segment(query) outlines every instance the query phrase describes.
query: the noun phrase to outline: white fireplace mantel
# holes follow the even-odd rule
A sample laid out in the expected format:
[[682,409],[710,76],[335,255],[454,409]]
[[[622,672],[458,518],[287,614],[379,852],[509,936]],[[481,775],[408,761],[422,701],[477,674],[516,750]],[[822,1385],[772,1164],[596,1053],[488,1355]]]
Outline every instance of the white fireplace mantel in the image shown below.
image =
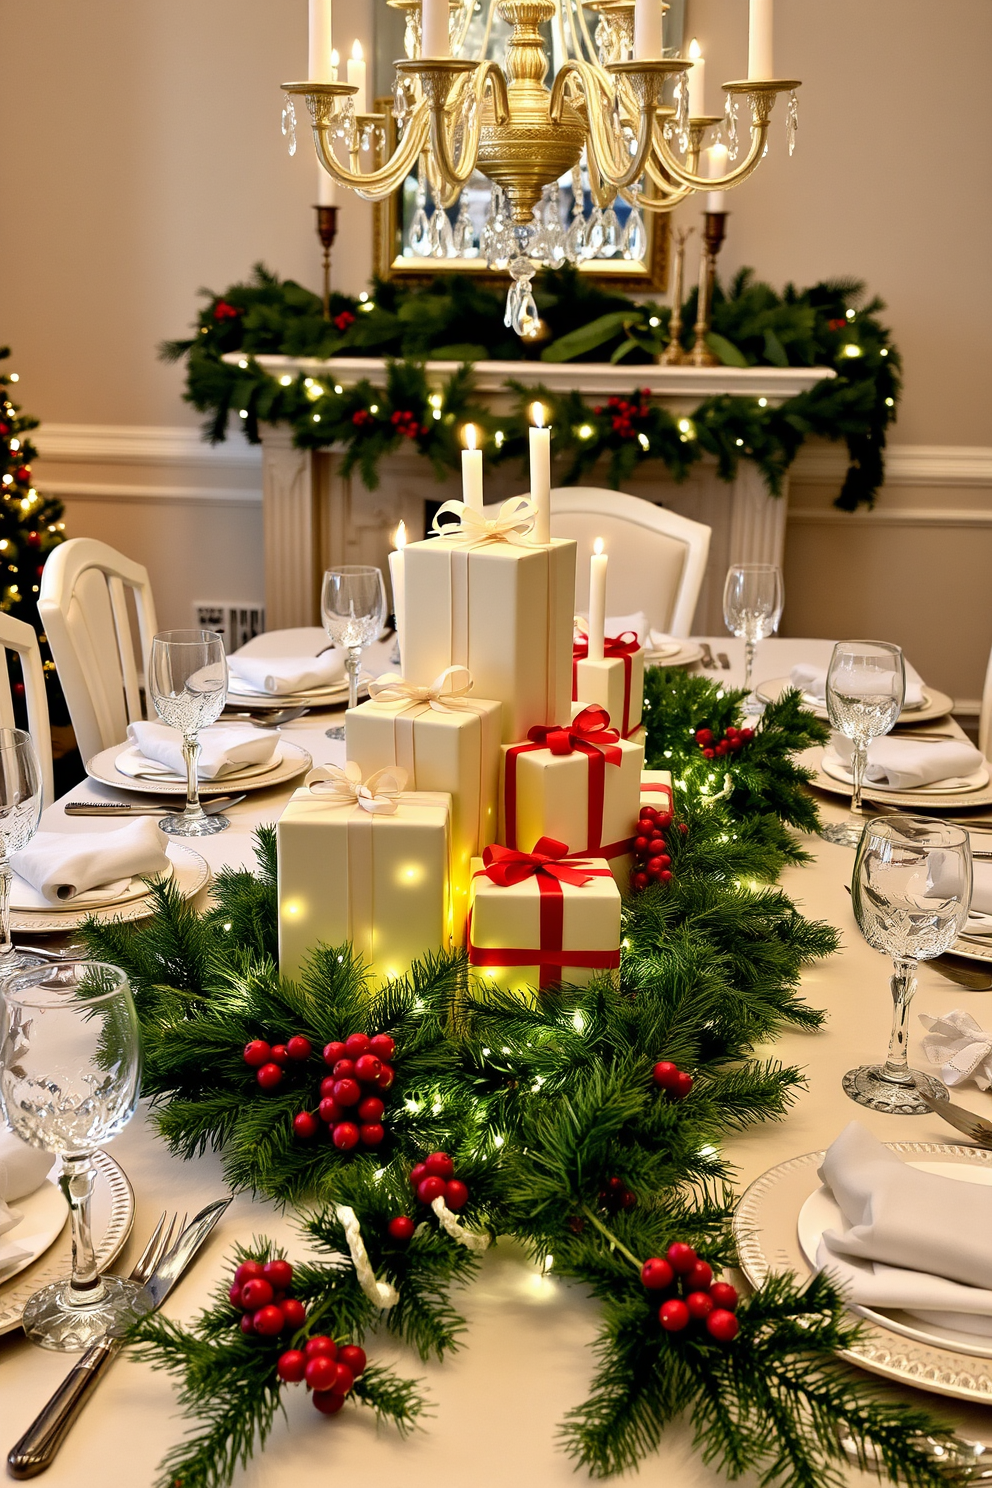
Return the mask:
[[[343,477],[340,450],[297,450],[288,426],[263,426],[262,444],[267,627],[307,626],[318,621],[320,580],[327,565],[370,562],[385,570],[391,535],[402,518],[412,538],[423,535],[424,502],[457,495],[458,481],[436,482],[430,464],[418,454],[399,451],[380,462],[381,485],[370,493],[356,472]],[[695,630],[708,634],[722,628],[721,601],[723,578],[729,562],[782,562],[788,492],[771,498],[756,466],[743,460],[736,480],[730,485],[717,479],[714,462],[705,460],[679,485],[656,462],[646,462],[627,484],[628,491],[709,524],[713,530],[708,568],[696,615]],[[836,374],[829,368],[615,366],[596,363],[478,362],[474,364],[475,391],[497,412],[509,405],[506,381],[603,398],[641,386],[676,412],[683,413],[707,397],[725,394],[767,399],[773,406]],[[316,358],[261,355],[253,359],[274,377],[303,374],[344,386],[364,379],[379,387],[385,382],[389,365],[383,358]],[[487,480],[487,501],[520,492],[520,471],[503,468]],[[440,384],[461,364],[447,361],[426,362],[426,373]],[[223,358],[236,366],[245,356],[234,352]]]

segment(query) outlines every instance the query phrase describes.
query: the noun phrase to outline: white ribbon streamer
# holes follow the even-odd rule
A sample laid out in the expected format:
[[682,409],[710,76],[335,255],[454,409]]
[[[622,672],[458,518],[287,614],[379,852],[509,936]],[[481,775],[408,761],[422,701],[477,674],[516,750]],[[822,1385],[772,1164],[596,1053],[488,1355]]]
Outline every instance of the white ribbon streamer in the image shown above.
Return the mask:
[[456,1214],[445,1206],[443,1197],[439,1196],[431,1202],[431,1207],[445,1231],[456,1241],[469,1249],[480,1253],[485,1251],[490,1243],[490,1236],[469,1230],[464,1227]]
[[370,1262],[362,1237],[358,1219],[353,1209],[345,1205],[336,1205],[336,1214],[344,1229],[345,1236],[358,1281],[364,1293],[375,1306],[384,1311],[394,1306],[399,1301],[399,1293],[390,1283],[377,1280]]
[[983,1029],[969,1013],[959,1009],[940,1017],[920,1013],[919,1020],[928,1032],[922,1043],[924,1054],[931,1063],[941,1064],[941,1075],[947,1086],[954,1086],[972,1078],[979,1089],[992,1089],[992,1034]]
[[[535,546],[532,533],[537,513],[536,505],[527,497],[515,497],[503,502],[496,518],[488,518],[481,512],[461,501],[450,500],[443,503],[436,514],[432,525],[437,535],[447,541],[456,541],[469,547],[496,541],[525,546]],[[440,518],[447,513],[455,515],[459,520],[453,523],[443,523]]]
[[330,805],[357,805],[370,814],[394,814],[399,804],[396,798],[405,788],[408,773],[401,768],[392,765],[376,771],[363,782],[361,769],[357,762],[349,761],[342,767],[333,764],[315,767],[307,774],[304,784],[313,794],[332,797]]
[[409,706],[426,703],[433,711],[448,712],[472,706],[466,695],[474,688],[474,679],[466,666],[453,665],[446,668],[429,685],[419,685],[392,674],[384,674],[368,684],[369,697],[376,703],[402,702]]

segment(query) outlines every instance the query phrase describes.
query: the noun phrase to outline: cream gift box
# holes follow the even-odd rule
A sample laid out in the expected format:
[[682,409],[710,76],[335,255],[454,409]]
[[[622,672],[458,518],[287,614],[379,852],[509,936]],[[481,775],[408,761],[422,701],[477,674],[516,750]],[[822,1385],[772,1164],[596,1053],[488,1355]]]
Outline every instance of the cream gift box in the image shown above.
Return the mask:
[[590,660],[587,655],[588,641],[584,635],[576,639],[573,648],[573,700],[604,707],[623,738],[634,738],[642,719],[644,676],[644,655],[634,632],[626,632],[619,636],[605,639],[603,660]]
[[[567,718],[571,695],[571,664],[576,545],[572,540],[554,539],[547,545],[533,545],[525,534],[532,517],[507,514],[491,521],[456,502],[444,505],[462,510],[462,524],[436,537],[408,545],[404,551],[404,671],[409,678],[424,684],[451,665],[464,665],[471,671],[479,695],[503,702],[503,743],[523,739],[531,726]],[[519,511],[531,504],[503,503]]]
[[570,724],[556,729],[532,728],[529,742],[502,747],[499,842],[529,853],[543,835],[566,843],[569,853],[611,858],[630,850],[633,825],[639,808],[640,779],[644,756],[643,746],[620,740],[603,709],[592,707],[582,710]]
[[474,683],[465,668],[450,668],[424,688],[387,675],[369,684],[370,700],[346,712],[347,756],[366,774],[394,765],[405,770],[409,790],[451,793],[452,886],[453,930],[456,945],[463,945],[472,860],[496,837],[501,728],[501,703],[467,696]]
[[494,846],[473,863],[468,959],[479,974],[507,991],[546,988],[562,981],[582,985],[619,967],[620,955],[621,897],[608,864],[601,858],[562,861],[565,844],[542,839],[533,855]]
[[277,825],[279,954],[280,973],[297,977],[306,958],[318,942],[333,946],[350,941],[375,976],[386,979],[404,974],[416,958],[452,947],[452,916],[450,886],[450,798],[447,794],[404,792],[401,771],[381,771],[364,782],[356,765],[328,766],[311,771],[304,787],[295,791]]

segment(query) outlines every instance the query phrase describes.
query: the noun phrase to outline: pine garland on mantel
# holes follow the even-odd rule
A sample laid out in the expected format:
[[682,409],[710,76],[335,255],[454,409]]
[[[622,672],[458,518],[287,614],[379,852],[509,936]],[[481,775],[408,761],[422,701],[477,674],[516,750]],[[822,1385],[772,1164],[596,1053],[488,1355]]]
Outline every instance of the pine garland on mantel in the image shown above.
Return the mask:
[[[224,1488],[267,1438],[308,1339],[335,1340],[368,1364],[348,1397],[406,1431],[426,1409],[417,1385],[377,1366],[374,1353],[384,1330],[426,1360],[456,1351],[465,1328],[452,1294],[475,1276],[486,1240],[513,1235],[546,1275],[583,1285],[602,1307],[589,1396],[560,1426],[561,1447],[594,1477],[631,1469],[657,1446],[670,1421],[688,1420],[698,1452],[732,1478],[754,1471],[763,1483],[815,1488],[842,1482],[842,1434],[861,1457],[917,1488],[946,1488],[948,1476],[927,1445],[951,1440],[926,1412],[888,1401],[835,1356],[856,1343],[860,1330],[828,1281],[775,1277],[744,1301],[725,1280],[698,1304],[698,1288],[734,1262],[732,1168],[720,1148],[727,1135],[785,1115],[805,1079],[800,1070],[754,1054],[786,1026],[815,1032],[825,1019],[798,996],[801,969],[836,949],[834,930],[803,918],[774,882],[784,865],[806,856],[783,822],[816,823],[790,752],[824,739],[824,727],[790,693],[769,708],[743,748],[718,755],[708,742],[739,722],[743,693],[667,670],[649,680],[649,750],[674,768],[678,823],[670,834],[673,878],[625,902],[621,978],[521,998],[469,983],[461,956],[431,958],[385,988],[372,989],[348,947],[316,948],[299,982],[277,976],[275,831],[259,831],[258,871],[227,870],[215,882],[216,907],[201,916],[163,885],[155,917],[143,925],[89,925],[91,950],[128,971],[142,1023],[148,1090],[162,1137],[183,1157],[216,1147],[231,1185],[299,1207],[299,1229],[318,1258],[294,1266],[292,1297],[299,1299],[293,1336],[244,1332],[245,1300],[229,1272],[214,1302],[189,1330],[152,1315],[137,1325],[132,1340],[143,1358],[176,1374],[192,1433],[164,1461],[161,1488]],[[359,1029],[380,1038],[396,1076],[385,1089],[382,1144],[372,1155],[294,1130],[294,1115],[315,1105],[326,1068],[320,1050]],[[282,1080],[266,1090],[246,1056],[254,1041],[285,1042],[294,1036]],[[433,1150],[460,1182],[441,1186],[456,1213],[434,1204],[417,1167]],[[263,1237],[239,1247],[230,1265],[271,1260],[278,1252]],[[343,1262],[356,1233],[349,1212],[359,1224],[365,1261]]]
[[[194,336],[162,345],[166,360],[187,359],[186,399],[208,416],[204,430],[212,441],[223,440],[232,414],[253,443],[263,422],[288,423],[300,447],[343,446],[347,470],[357,467],[368,488],[376,487],[381,457],[411,446],[431,461],[439,480],[459,468],[461,425],[471,420],[483,430],[485,460],[494,465],[526,455],[526,404],[538,397],[550,407],[563,483],[573,484],[604,460],[611,485],[620,486],[645,460],[660,460],[677,481],[705,456],[715,457],[720,478],[732,482],[742,458],[756,463],[774,495],[805,439],[845,440],[850,462],[836,505],[847,511],[872,502],[884,478],[884,448],[901,390],[901,359],[878,315],[885,306],[856,280],[825,281],[801,292],[789,284],[781,295],[742,269],[726,290],[717,285],[708,344],[726,366],[829,366],[838,374],[774,408],[754,397],[721,396],[704,399],[690,415],[675,417],[637,385],[636,366],[651,362],[667,343],[670,308],[590,285],[569,266],[542,274],[536,299],[549,336],[542,346],[529,345],[504,329],[502,295],[468,275],[440,275],[423,289],[376,281],[371,296],[332,295],[330,321],[323,320],[319,296],[257,265],[249,282],[232,285],[220,295],[207,291]],[[497,419],[473,396],[472,363],[479,360],[600,361],[631,364],[631,392],[591,406],[581,395],[507,385],[519,395],[512,414]],[[381,356],[391,362],[385,388],[375,388],[364,379],[340,389],[303,376],[276,379],[254,360],[263,353],[315,357]],[[460,361],[464,367],[437,387],[422,369],[426,359]],[[696,290],[683,308],[684,342],[692,340]],[[237,366],[221,358],[242,351]]]

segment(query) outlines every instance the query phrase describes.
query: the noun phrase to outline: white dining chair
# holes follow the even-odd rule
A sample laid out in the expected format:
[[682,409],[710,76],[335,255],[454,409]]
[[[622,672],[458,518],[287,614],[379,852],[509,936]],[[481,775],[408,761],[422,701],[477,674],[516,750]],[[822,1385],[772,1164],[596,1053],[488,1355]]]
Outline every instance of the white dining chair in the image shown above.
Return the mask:
[[[152,637],[157,629],[154,602],[147,570],[102,542],[78,537],[58,546],[49,556],[41,577],[38,606],[66,700],[83,762],[125,738],[128,723],[146,717],[141,691]],[[133,597],[141,652],[136,656],[127,595]]]
[[19,657],[27,711],[28,730],[34,743],[41,767],[44,807],[53,803],[54,795],[52,746],[47,696],[38,637],[32,626],[0,611],[0,643],[3,653],[0,663],[0,727],[12,728],[16,726],[6,653],[15,652]]
[[978,746],[986,760],[992,759],[992,653],[990,653],[985,679],[979,719],[978,738]]

